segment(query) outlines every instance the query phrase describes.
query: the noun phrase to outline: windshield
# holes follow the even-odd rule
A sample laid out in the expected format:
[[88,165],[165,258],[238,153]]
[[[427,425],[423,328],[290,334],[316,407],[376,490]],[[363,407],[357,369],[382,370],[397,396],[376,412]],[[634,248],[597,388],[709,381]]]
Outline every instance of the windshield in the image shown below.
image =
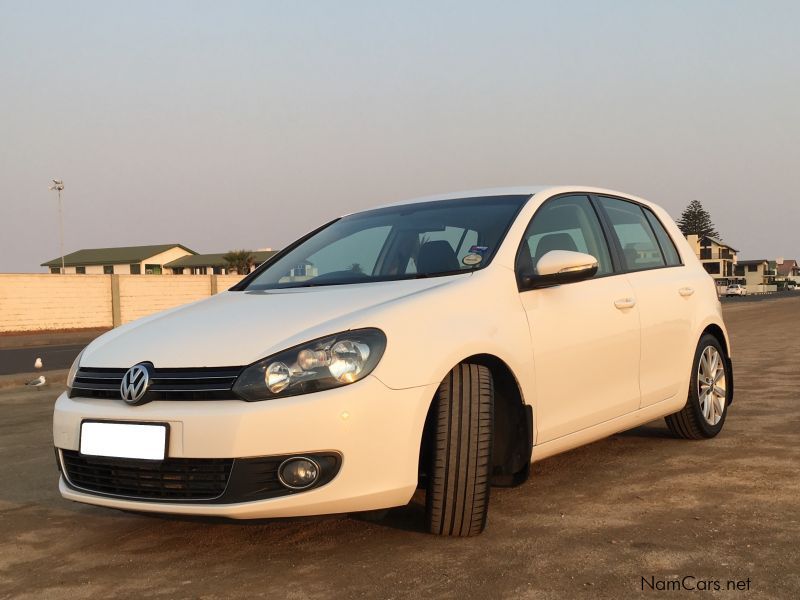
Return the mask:
[[518,212],[530,196],[525,195],[470,198],[410,204],[367,211],[339,219],[277,256],[234,289],[258,290],[347,284],[449,275],[480,269],[489,263]]

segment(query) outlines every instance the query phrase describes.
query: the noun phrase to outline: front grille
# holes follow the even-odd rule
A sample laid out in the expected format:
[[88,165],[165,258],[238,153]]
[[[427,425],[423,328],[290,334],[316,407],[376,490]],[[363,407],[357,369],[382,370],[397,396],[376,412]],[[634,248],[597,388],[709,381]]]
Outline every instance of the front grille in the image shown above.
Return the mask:
[[[236,397],[232,391],[233,385],[242,369],[241,367],[218,367],[216,368],[193,368],[153,369],[151,383],[147,393],[147,400],[212,400],[231,399]],[[80,397],[114,399],[121,399],[120,388],[122,378],[128,369],[90,368],[83,367],[78,370],[69,397]]]
[[[278,477],[278,468],[290,455],[229,459],[207,459],[169,458],[159,461],[88,456],[69,450],[61,450],[61,463],[67,483],[71,488],[100,495],[163,502],[233,503],[259,500],[301,493],[308,490],[293,490],[282,485]],[[320,468],[320,478],[310,490],[327,484],[338,474],[342,461],[341,454],[330,452],[302,454],[315,460]]]
[[84,456],[75,451],[62,451],[64,468],[69,481],[73,486],[102,494],[134,498],[160,500],[206,500],[216,498],[224,494],[230,475],[234,459],[196,459],[172,458],[161,461]]

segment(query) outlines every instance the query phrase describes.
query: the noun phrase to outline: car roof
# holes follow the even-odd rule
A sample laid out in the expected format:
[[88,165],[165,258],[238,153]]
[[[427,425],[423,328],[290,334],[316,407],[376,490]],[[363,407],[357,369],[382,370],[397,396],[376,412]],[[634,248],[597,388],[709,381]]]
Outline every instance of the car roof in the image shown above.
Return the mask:
[[591,186],[571,185],[528,185],[524,186],[500,187],[476,189],[436,194],[393,202],[370,208],[366,210],[426,202],[431,202],[466,198],[521,195],[527,195],[531,196],[542,193],[553,194],[576,192],[613,195],[632,199],[646,205],[651,205],[649,201],[630,194],[613,190]]

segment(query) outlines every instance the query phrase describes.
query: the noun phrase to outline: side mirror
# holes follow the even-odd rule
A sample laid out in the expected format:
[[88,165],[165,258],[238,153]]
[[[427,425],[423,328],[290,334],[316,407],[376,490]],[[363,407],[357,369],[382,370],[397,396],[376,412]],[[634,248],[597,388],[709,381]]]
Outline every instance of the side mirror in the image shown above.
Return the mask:
[[520,291],[553,286],[580,281],[591,278],[598,272],[598,262],[596,258],[588,254],[578,252],[562,250],[553,250],[546,253],[541,257],[536,265],[536,272],[530,274],[520,273],[519,286]]

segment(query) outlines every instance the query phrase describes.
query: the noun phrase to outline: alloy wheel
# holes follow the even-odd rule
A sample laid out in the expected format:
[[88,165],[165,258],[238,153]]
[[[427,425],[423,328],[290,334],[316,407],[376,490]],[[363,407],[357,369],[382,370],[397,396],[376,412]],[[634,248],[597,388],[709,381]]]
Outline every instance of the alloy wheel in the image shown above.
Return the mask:
[[712,346],[707,346],[703,351],[699,362],[697,375],[699,404],[701,412],[706,422],[713,426],[719,423],[724,413],[727,398],[725,369],[723,359],[718,350]]

